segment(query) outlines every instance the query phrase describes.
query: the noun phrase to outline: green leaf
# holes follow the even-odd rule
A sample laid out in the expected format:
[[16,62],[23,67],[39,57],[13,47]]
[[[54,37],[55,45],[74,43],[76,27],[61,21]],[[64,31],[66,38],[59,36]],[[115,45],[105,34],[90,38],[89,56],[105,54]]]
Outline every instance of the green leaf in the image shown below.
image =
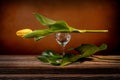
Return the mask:
[[94,54],[99,51],[104,50],[108,47],[107,46],[106,44],[103,44],[99,47],[95,46],[97,45],[89,44],[82,44],[76,48],[73,49],[77,51],[82,54],[80,55],[83,57],[88,57]]
[[43,30],[36,30],[23,36],[25,38],[34,38],[35,40],[36,41],[37,41],[47,36],[47,35],[51,35],[49,34],[54,33],[50,31],[52,30],[46,29]]
[[72,32],[77,30],[71,27],[64,21],[58,21],[54,24],[53,25],[49,25],[49,29],[53,31],[54,32]]
[[40,60],[44,62],[45,62],[55,65],[59,65],[61,62],[62,56],[57,53],[54,52],[50,50],[47,50],[43,52],[42,53],[38,58]]
[[37,20],[42,24],[48,26],[51,31],[52,29],[52,32],[70,32],[74,30],[76,31],[77,30],[71,27],[64,21],[55,21],[51,19],[47,18],[46,17],[41,15],[37,13],[36,13],[34,14]]
[[73,29],[75,28],[69,27],[67,23],[63,21],[55,21],[47,18],[37,13],[34,14],[36,18],[41,24],[46,25],[50,28],[46,29],[40,30],[36,30],[23,36],[25,38],[34,38],[35,41],[37,41],[49,35],[50,34],[57,32],[70,32],[76,29]]
[[107,49],[107,45],[106,44],[102,44],[99,48],[99,52],[100,50],[104,50]]
[[76,55],[72,54],[65,54],[65,56],[63,58],[60,66],[64,66],[72,63],[74,61],[71,61],[71,57],[72,58]]
[[97,52],[100,51],[107,49],[107,45],[106,44],[102,44],[100,47],[95,46],[97,45],[89,44],[81,44],[81,45],[75,48],[70,48],[72,49],[80,53],[80,54],[74,56],[69,59],[71,62],[71,63],[76,61],[81,58],[86,58],[91,56]]
[[38,13],[35,13],[34,15],[37,20],[43,25],[47,25],[48,26],[56,23],[57,22],[51,19],[49,19],[43,16]]

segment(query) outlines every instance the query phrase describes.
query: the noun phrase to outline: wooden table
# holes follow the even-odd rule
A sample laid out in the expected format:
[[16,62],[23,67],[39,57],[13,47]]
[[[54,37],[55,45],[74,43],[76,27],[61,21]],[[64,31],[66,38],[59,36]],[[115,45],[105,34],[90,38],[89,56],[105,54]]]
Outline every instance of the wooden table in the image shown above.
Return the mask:
[[[95,79],[100,80],[120,80],[120,60],[102,60],[95,58],[94,58],[91,60],[81,62],[77,62],[64,67],[56,66],[54,66],[41,62],[37,59],[37,55],[0,55],[0,80],[34,80],[97,80]],[[98,57],[115,58],[120,59],[120,56],[96,56]]]

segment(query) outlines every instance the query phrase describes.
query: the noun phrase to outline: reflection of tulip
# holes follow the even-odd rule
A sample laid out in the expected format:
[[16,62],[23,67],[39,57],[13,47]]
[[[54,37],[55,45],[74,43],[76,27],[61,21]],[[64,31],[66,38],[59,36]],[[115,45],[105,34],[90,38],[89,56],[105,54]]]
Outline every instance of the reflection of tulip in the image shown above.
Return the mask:
[[16,34],[17,36],[22,37],[26,34],[31,33],[33,31],[30,29],[23,29],[16,32]]

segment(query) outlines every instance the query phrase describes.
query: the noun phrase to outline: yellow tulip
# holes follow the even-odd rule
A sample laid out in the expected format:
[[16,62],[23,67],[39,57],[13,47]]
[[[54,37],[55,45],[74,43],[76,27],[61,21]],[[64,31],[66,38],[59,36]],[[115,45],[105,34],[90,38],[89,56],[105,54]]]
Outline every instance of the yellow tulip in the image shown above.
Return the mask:
[[17,36],[22,37],[26,34],[31,33],[33,31],[30,29],[23,29],[16,32],[16,34]]

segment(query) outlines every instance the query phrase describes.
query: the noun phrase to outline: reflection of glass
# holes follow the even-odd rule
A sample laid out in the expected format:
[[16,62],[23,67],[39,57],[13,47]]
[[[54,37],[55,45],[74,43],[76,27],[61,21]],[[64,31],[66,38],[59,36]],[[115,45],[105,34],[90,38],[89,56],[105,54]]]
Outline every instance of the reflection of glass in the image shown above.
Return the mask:
[[56,33],[56,40],[58,43],[59,44],[62,46],[63,53],[61,54],[65,55],[65,51],[64,51],[66,44],[70,41],[71,37],[72,36],[68,33]]

